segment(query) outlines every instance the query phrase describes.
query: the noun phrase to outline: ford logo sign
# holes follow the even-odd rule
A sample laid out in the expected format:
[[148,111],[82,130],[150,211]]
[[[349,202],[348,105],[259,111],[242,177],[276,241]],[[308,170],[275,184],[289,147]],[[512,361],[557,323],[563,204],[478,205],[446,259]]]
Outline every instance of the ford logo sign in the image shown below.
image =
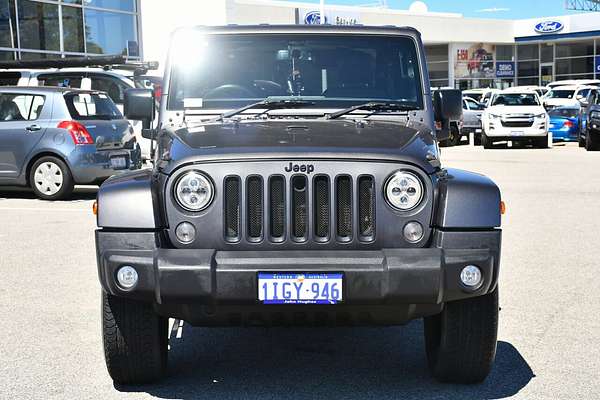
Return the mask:
[[561,31],[564,27],[564,26],[561,22],[555,21],[545,21],[537,24],[534,29],[537,33],[544,34],[553,33]]
[[312,25],[317,25],[321,24],[321,19],[320,12],[318,11],[312,11],[307,13],[304,19],[305,24]]

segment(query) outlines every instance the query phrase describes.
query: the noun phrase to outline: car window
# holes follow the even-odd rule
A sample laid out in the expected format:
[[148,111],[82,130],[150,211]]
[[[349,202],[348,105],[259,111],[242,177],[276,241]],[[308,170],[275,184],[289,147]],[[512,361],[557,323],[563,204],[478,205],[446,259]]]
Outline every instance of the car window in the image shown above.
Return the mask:
[[590,92],[590,89],[581,89],[577,94],[577,96],[581,96],[586,99]]
[[93,120],[100,119],[107,120],[122,119],[123,117],[121,113],[112,100],[106,95],[102,93],[72,93],[65,95],[65,100],[72,118],[76,120]]
[[578,117],[579,113],[579,109],[577,108],[557,108],[548,112],[549,116],[552,117],[557,117],[574,118]]
[[38,119],[42,111],[45,100],[44,96],[23,94],[8,94],[4,93],[0,95],[0,121],[30,121]]
[[18,82],[21,77],[21,73],[17,72],[3,72],[1,73],[0,74],[0,86],[14,86],[18,85]]
[[92,90],[96,90],[106,92],[113,101],[118,104],[124,104],[124,91],[129,88],[117,79],[116,78],[96,76],[91,76],[91,86]]
[[481,110],[482,108],[480,104],[470,99],[467,99],[466,102],[470,110]]
[[506,106],[540,106],[537,95],[532,93],[503,93],[495,96],[492,102],[492,106],[497,106],[501,105]]
[[51,86],[56,87],[77,88],[81,88],[82,76],[59,74],[45,74],[38,76],[38,82],[39,86]]
[[547,96],[549,98],[574,99],[573,98],[576,92],[573,90],[551,90]]

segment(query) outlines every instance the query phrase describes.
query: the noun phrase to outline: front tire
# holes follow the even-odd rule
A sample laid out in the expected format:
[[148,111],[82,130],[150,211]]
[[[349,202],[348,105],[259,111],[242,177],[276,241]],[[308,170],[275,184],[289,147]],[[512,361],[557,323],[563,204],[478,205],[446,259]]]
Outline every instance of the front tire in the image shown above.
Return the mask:
[[489,137],[483,132],[481,135],[481,145],[482,145],[484,149],[491,149],[493,145],[493,144]]
[[533,144],[535,148],[541,149],[545,149],[548,148],[548,135],[545,136],[541,138],[536,138],[533,140]]
[[74,187],[74,183],[72,175],[68,167],[65,162],[58,158],[53,156],[44,156],[34,162],[29,173],[29,182],[30,186],[38,198],[45,200],[60,200],[68,198],[71,194]]
[[578,146],[581,148],[585,147],[586,142],[584,138],[580,135],[578,141]]
[[166,369],[168,345],[168,320],[156,314],[153,309],[151,304],[113,296],[102,291],[102,317],[103,341],[106,365],[109,373],[114,382],[120,384],[130,384],[149,383],[159,380],[163,375]]
[[598,133],[593,132],[589,129],[586,136],[585,149],[588,151],[596,151],[600,150],[600,138],[598,138]]
[[425,335],[426,349],[429,367],[433,376],[441,382],[470,384],[483,382],[488,375],[495,359],[497,338],[499,305],[498,300],[498,289],[493,292],[483,296],[447,303],[442,313],[432,317],[425,318]]

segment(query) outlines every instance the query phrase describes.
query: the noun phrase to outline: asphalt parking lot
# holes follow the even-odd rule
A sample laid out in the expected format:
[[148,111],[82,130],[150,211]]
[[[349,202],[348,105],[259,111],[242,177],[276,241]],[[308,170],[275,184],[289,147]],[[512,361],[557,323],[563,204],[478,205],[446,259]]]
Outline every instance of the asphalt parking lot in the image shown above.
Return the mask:
[[93,233],[95,222],[90,210],[96,191],[90,187],[77,190],[72,201],[50,203],[36,200],[31,193],[18,190],[0,190],[0,312],[5,340],[0,341],[0,399],[30,398],[39,399],[138,399],[149,398],[180,399],[291,398],[368,399],[600,399],[600,263],[597,256],[600,219],[600,153],[588,153],[572,144],[545,150],[521,149],[486,150],[464,146],[442,150],[445,166],[474,170],[492,177],[501,187],[508,212],[504,218],[503,257],[500,281],[501,313],[497,361],[488,381],[478,386],[439,385],[429,377],[425,362],[421,321],[394,328],[330,328],[274,329],[252,328],[204,329],[177,325],[172,329],[168,378],[156,386],[114,387],[106,371],[102,351],[100,324],[100,290],[96,274]]

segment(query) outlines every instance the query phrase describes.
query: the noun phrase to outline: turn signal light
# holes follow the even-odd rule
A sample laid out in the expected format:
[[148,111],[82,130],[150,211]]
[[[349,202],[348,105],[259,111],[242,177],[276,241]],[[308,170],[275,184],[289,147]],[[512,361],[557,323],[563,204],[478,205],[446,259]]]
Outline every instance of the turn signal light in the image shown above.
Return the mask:
[[80,123],[76,121],[63,121],[58,124],[57,128],[62,129],[66,129],[72,137],[74,144],[78,145],[93,144],[94,141],[86,127]]
[[500,211],[501,215],[504,215],[506,212],[506,206],[504,201],[500,201]]
[[93,215],[97,215],[98,211],[98,205],[97,201],[94,201],[92,208],[93,214]]

